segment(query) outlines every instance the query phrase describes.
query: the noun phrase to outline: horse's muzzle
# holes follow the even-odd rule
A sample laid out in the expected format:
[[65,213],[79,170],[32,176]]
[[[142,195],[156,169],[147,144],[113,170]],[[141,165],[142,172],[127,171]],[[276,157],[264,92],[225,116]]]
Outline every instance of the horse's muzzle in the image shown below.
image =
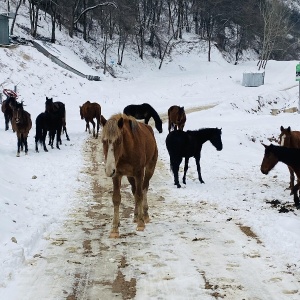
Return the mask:
[[105,172],[108,177],[114,177],[116,173],[116,169],[113,169],[109,174],[105,168]]
[[264,175],[268,175],[269,171],[262,168],[261,167],[261,171]]

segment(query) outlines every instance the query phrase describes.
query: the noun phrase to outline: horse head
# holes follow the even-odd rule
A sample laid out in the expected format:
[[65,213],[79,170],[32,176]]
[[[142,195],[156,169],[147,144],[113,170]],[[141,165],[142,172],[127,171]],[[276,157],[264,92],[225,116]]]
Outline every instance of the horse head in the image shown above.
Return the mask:
[[24,120],[23,121],[23,117],[24,113],[23,115],[24,110],[23,105],[23,101],[20,102],[22,103],[16,103],[15,107],[13,111],[13,117],[15,120],[16,124],[22,124]]
[[275,145],[271,144],[268,146],[262,143],[262,144],[265,148],[265,151],[262,163],[261,164],[261,172],[266,175],[270,172],[269,171],[273,169],[278,162],[279,160],[275,153],[274,152],[274,146]]
[[162,120],[160,118],[155,122],[155,126],[159,133],[162,133],[163,131],[162,124]]
[[290,126],[286,128],[285,129],[282,125],[280,128],[281,132],[279,136],[279,145],[284,146],[285,146],[289,147],[291,143],[291,137],[292,139],[291,132],[291,128]]
[[216,128],[215,130],[215,134],[213,134],[212,139],[211,137],[210,141],[214,147],[215,147],[217,151],[221,151],[223,148],[222,140],[221,137],[222,133],[222,129],[220,129]]
[[117,163],[122,152],[122,142],[123,138],[122,136],[122,132],[124,121],[123,117],[118,117],[114,116],[106,121],[103,117],[102,121],[105,122],[102,132],[102,137],[103,149],[105,160],[105,172],[108,177],[113,177],[116,173],[116,169]]
[[53,98],[50,98],[46,97],[45,107],[45,111],[51,112],[53,109]]

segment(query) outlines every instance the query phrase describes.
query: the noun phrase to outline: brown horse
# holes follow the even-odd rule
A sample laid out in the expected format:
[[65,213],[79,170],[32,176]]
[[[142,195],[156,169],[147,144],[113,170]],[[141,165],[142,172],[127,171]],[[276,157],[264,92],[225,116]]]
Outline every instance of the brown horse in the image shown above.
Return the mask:
[[1,107],[1,111],[3,112],[5,120],[5,130],[6,132],[9,128],[9,122],[11,122],[13,115],[13,110],[15,107],[17,103],[17,101],[16,99],[18,98],[17,94],[13,91],[8,89],[4,89],[3,92],[7,97],[7,99],[3,101]]
[[[91,103],[90,101],[86,101],[82,106],[79,106],[81,119],[85,119],[86,123],[86,131],[88,130],[90,134],[91,132],[89,122],[91,122],[93,126],[93,137],[98,138],[99,129],[100,125],[101,113],[101,106],[97,103],[95,102]],[[95,125],[94,119],[96,119],[97,125],[97,132],[95,132]]]
[[137,230],[143,231],[145,227],[145,222],[149,222],[147,195],[150,180],[154,172],[158,156],[158,150],[152,127],[146,124],[139,122],[134,118],[123,114],[116,114],[107,120],[102,116],[101,121],[103,126],[102,135],[102,139],[105,162],[105,172],[108,177],[112,177],[113,185],[113,192],[112,199],[114,207],[114,213],[111,233],[110,238],[119,238],[119,208],[121,201],[121,196],[120,192],[121,184],[121,180],[123,176],[127,176],[128,180],[131,185],[131,189],[135,199],[134,222],[137,222]]
[[25,148],[25,153],[27,156],[28,150],[27,138],[29,132],[32,127],[32,123],[30,114],[26,111],[24,110],[23,106],[23,102],[21,103],[17,103],[15,109],[13,110],[12,125],[13,130],[16,132],[18,142],[17,143],[17,155],[15,156],[19,157],[20,155],[20,147],[23,152],[23,145]]
[[168,110],[168,129],[170,133],[171,129],[177,130],[183,130],[186,120],[186,116],[185,112],[184,107],[182,107],[174,105],[175,106],[171,106]]
[[[268,146],[264,144],[261,144],[265,147],[265,151],[262,163],[261,164],[261,172],[266,175],[275,167],[278,162],[282,162],[288,166],[290,166],[296,174],[297,178],[300,178],[300,149],[294,148],[290,148],[282,146],[276,146],[272,144]],[[294,195],[294,202],[297,209],[300,208],[299,200],[298,191],[300,187],[299,181],[292,189],[290,193]]]
[[[291,148],[300,148],[300,131],[292,131],[290,126],[286,128],[285,129],[282,125],[280,128],[281,132],[279,136],[279,143],[282,147],[283,146]],[[289,166],[288,167],[290,174],[290,182],[289,189],[293,189],[295,177],[293,169]],[[297,178],[297,182],[299,183],[299,178]]]

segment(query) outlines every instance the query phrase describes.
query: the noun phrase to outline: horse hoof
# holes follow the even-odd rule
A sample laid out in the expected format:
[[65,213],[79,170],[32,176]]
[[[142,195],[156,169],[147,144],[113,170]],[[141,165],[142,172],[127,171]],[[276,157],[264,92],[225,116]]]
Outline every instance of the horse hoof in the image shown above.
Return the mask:
[[179,184],[177,184],[177,188],[181,188],[181,185]]
[[20,153],[18,153],[17,152],[16,157],[20,157]]
[[120,236],[119,237],[119,232],[111,232],[109,238],[119,238]]
[[136,230],[139,231],[144,231],[145,227],[146,226],[137,226]]

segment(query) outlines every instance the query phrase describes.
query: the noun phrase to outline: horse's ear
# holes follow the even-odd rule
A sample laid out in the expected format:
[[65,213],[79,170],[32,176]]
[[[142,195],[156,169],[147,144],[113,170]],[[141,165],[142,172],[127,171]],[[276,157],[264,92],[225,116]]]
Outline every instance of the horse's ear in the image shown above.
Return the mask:
[[105,116],[101,115],[100,120],[101,125],[104,127],[104,125],[105,125],[107,121],[104,117]]
[[288,132],[291,132],[291,127],[290,126],[287,128]]
[[118,127],[121,129],[122,128],[124,123],[124,119],[121,117],[118,121]]
[[280,130],[283,131],[284,129],[283,125],[282,127],[281,125]]
[[263,144],[265,143],[260,143],[266,148],[267,148],[267,145]]

